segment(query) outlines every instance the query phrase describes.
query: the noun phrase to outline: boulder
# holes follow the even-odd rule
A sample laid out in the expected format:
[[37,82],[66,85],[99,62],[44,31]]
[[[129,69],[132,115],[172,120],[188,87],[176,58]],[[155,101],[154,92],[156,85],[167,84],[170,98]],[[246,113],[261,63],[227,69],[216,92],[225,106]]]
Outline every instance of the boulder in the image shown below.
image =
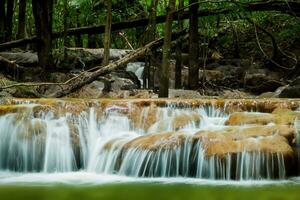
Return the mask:
[[259,72],[247,72],[245,76],[244,77],[244,81],[245,87],[249,89],[252,92],[260,94],[261,93],[267,92],[271,92],[275,91],[278,87],[280,87],[284,85],[283,83],[279,81],[279,77],[278,74],[269,72],[265,70],[256,70]]
[[166,133],[161,133],[151,134],[143,136],[141,136],[125,144],[123,148],[126,149],[136,148],[136,149],[153,151],[165,149],[164,150],[170,149],[179,148],[183,145],[186,138],[185,134],[180,132],[168,132]]
[[201,116],[196,112],[192,112],[186,113],[188,112],[183,112],[177,115],[168,117],[158,121],[151,126],[148,130],[148,132],[161,132],[165,130],[169,130],[176,131],[189,125],[195,125],[195,126],[199,124],[201,120]]
[[274,123],[280,125],[293,125],[295,120],[300,117],[300,112],[289,110],[291,109],[284,109],[278,108],[273,111],[273,113],[265,113],[245,112],[239,112],[231,114],[229,118],[225,123],[227,125],[237,125],[254,124],[267,125],[265,124]]
[[87,85],[86,85],[77,91],[68,96],[70,97],[77,98],[101,98],[103,95],[103,91],[105,87],[105,83],[101,81],[96,80],[91,83]]
[[236,154],[245,152],[252,153],[258,153],[265,154],[263,153],[272,154],[281,154],[287,158],[293,158],[293,150],[284,137],[276,135],[270,136],[259,138],[247,138],[239,140],[233,140],[226,138],[227,139],[203,140],[202,145],[204,149],[205,155],[207,157],[216,156],[220,158],[227,156],[229,154]]
[[219,140],[226,139],[235,140],[233,141],[249,138],[258,138],[277,135],[284,137],[292,144],[293,140],[295,136],[295,128],[287,125],[249,125],[247,126],[239,126],[227,127],[223,129],[216,131],[201,131],[195,134],[194,138],[201,140]]
[[300,77],[299,77],[296,79],[291,83],[283,89],[279,95],[279,97],[284,98],[300,98]]
[[256,124],[265,125],[274,122],[274,116],[271,114],[267,113],[263,113],[245,112],[238,112],[231,114],[229,118],[225,123],[227,125],[232,126],[239,125],[252,124]]

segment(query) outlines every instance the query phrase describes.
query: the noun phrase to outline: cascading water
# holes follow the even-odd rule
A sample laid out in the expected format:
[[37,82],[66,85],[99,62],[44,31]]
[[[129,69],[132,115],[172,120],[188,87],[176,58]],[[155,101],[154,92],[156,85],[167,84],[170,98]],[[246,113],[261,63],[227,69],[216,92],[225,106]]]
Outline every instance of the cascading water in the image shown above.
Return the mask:
[[[43,172],[47,173],[81,171],[103,174],[113,174],[136,177],[191,177],[205,179],[239,180],[285,178],[287,175],[286,164],[287,157],[284,151],[272,152],[268,149],[280,136],[276,134],[262,137],[248,135],[243,138],[237,138],[236,133],[253,126],[246,125],[239,129],[235,126],[229,126],[225,124],[229,117],[225,112],[212,106],[184,107],[173,104],[163,107],[150,108],[152,106],[145,106],[137,113],[133,115],[129,114],[131,107],[113,106],[104,107],[100,112],[98,107],[89,107],[77,114],[65,113],[58,115],[53,111],[46,110],[36,113],[33,109],[36,105],[26,103],[26,111],[3,114],[0,118],[0,171],[35,172]],[[297,142],[299,146],[299,121],[295,120],[295,127],[298,136]],[[229,152],[224,152],[227,139],[231,145]],[[224,129],[229,132],[233,130],[234,134],[218,134]]]

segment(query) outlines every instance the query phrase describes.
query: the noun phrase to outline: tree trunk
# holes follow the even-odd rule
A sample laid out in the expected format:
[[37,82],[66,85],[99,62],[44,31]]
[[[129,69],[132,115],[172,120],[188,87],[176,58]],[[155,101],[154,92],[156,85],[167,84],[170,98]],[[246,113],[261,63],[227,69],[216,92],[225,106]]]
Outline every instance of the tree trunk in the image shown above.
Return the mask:
[[6,42],[5,41],[5,20],[6,22],[5,17],[6,19],[5,14],[5,1],[7,0],[0,0],[0,43]]
[[[83,42],[80,34],[76,34],[78,35],[75,35],[75,46],[78,47],[83,47]],[[80,10],[78,9],[76,9],[76,22],[77,20],[76,25],[77,28],[80,27],[80,17],[79,19],[80,14]]]
[[[64,0],[64,21],[63,19],[64,23],[64,47],[69,47],[70,45],[70,41],[67,35],[67,32],[69,24],[68,17],[69,19],[69,13],[68,9],[69,7],[68,3],[69,5],[69,0]],[[66,57],[66,52],[65,55]]]
[[108,65],[109,63],[111,41],[111,35],[112,17],[112,0],[108,0],[104,2],[106,2],[107,14],[105,29],[104,42],[104,56],[102,64],[104,66]]
[[161,67],[160,71],[159,92],[159,97],[168,97],[169,82],[169,78],[170,54],[171,49],[172,31],[173,13],[175,9],[175,6],[176,0],[169,0],[169,4],[167,8],[167,16],[165,26],[165,35],[163,49],[163,58]]
[[[149,43],[155,40],[156,36],[156,21],[157,11],[158,1],[160,0],[152,0],[150,7],[149,14],[149,24],[147,28],[146,41],[146,43]],[[144,70],[143,83],[144,88],[153,88],[154,86],[154,64],[155,56],[153,51],[152,53],[151,51],[150,56],[148,56],[148,62],[146,62],[145,68]]]
[[14,5],[14,0],[8,0],[7,2],[6,19],[6,33],[5,40],[7,41],[11,41],[12,39],[12,31],[13,21]]
[[38,39],[37,42],[37,49],[39,61],[40,66],[42,67],[46,70],[50,70],[54,67],[53,63],[52,54],[52,22],[53,4],[53,0],[32,0],[33,16],[34,14],[35,22],[36,34]]
[[25,29],[26,23],[26,0],[19,0],[19,7],[18,24],[18,29],[17,38],[19,39],[21,39],[25,38],[26,32],[26,27]]
[[[181,74],[182,72],[182,37],[180,37],[178,43],[176,47],[176,57],[175,74],[175,87],[176,89],[180,89],[182,86]],[[182,32],[183,30],[183,20],[181,19],[182,17],[182,11],[179,11],[178,16],[178,32]],[[181,10],[184,6],[184,0],[179,0],[178,10]]]
[[199,81],[199,76],[198,57],[199,52],[198,37],[198,19],[197,14],[199,6],[198,4],[195,4],[199,1],[195,0],[189,0],[190,7],[189,28],[189,70],[188,79],[189,89],[195,90],[198,89]]

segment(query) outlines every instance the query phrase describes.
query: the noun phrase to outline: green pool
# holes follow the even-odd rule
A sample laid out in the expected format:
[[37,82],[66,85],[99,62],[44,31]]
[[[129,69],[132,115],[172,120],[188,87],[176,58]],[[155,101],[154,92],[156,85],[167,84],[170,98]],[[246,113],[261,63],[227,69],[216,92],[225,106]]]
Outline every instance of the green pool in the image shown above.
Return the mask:
[[298,200],[300,197],[300,185],[289,184],[281,185],[245,186],[210,186],[183,184],[148,184],[143,183],[139,184],[112,184],[97,186],[69,186],[63,185],[41,186],[31,186],[21,185],[15,186],[11,185],[7,186],[0,186],[0,196],[2,200],[18,199],[27,200],[33,200],[37,199],[44,200],[77,200],[93,199],[97,200],[102,199],[109,199],[113,200],[120,199],[129,200],[127,199],[156,200],[163,200],[170,199],[174,200],[179,199],[187,200],[192,199],[209,199],[214,200],[235,199],[239,200],[243,199],[256,200],[264,200],[268,199],[273,200],[279,200],[283,199]]

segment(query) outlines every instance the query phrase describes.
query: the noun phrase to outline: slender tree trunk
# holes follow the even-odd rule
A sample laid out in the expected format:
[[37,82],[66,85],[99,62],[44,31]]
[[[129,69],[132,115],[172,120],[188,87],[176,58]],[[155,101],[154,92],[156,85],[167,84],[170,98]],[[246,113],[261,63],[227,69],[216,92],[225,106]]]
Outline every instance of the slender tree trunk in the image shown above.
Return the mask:
[[[75,43],[76,47],[83,47],[83,42],[80,34],[79,34],[75,36]],[[80,17],[79,19],[80,14],[80,10],[78,8],[76,11],[76,22],[77,20],[76,25],[76,27],[80,27],[81,26],[80,23]]]
[[[155,40],[156,38],[156,24],[157,8],[159,0],[152,0],[150,7],[149,14],[149,24],[147,28],[146,43],[149,43]],[[155,57],[154,52],[151,52],[150,56],[148,56],[148,61],[145,66],[144,73],[143,81],[144,83],[144,88],[147,88],[147,84],[148,84],[148,88],[153,88],[154,86],[154,63]]]
[[[178,43],[176,47],[176,57],[175,74],[175,87],[176,89],[180,89],[182,86],[182,79],[181,81],[182,74],[181,76],[182,70],[182,37],[180,37]],[[181,19],[183,11],[179,11],[178,16],[178,32],[184,31],[183,30],[183,20]],[[183,8],[184,6],[184,0],[179,0],[178,10],[179,8],[179,10]]]
[[7,41],[11,41],[12,39],[12,31],[13,21],[14,5],[14,0],[8,0],[7,2],[6,19],[6,33],[5,40]]
[[171,48],[172,32],[173,12],[175,10],[175,6],[176,0],[169,0],[169,4],[167,8],[167,16],[165,26],[165,35],[163,49],[163,58],[161,67],[160,72],[160,78],[159,93],[159,97],[168,97],[169,82],[169,78],[170,54]]
[[0,0],[0,43],[6,42],[5,41],[5,24],[6,20],[5,11],[5,4],[6,0]]
[[46,70],[51,70],[52,67],[53,69],[52,48],[52,22],[53,4],[53,0],[32,0],[32,5],[35,22],[36,34],[38,39],[37,46],[38,57],[40,66],[44,68]]
[[198,0],[189,0],[190,7],[189,28],[189,73],[188,78],[189,88],[194,90],[198,89],[199,81],[199,76],[198,57],[199,53],[198,36],[198,18],[197,14],[199,6],[199,4],[197,4]]
[[68,3],[69,5],[69,0],[64,0],[64,21],[63,19],[64,23],[64,47],[69,47],[70,45],[70,41],[67,35],[67,32],[69,24],[69,19],[68,21],[69,16],[69,12],[68,10],[69,6]]
[[107,14],[105,29],[104,42],[104,56],[103,60],[102,65],[105,66],[109,64],[110,51],[111,41],[111,34],[112,16],[112,0],[108,0],[104,2],[106,2]]
[[26,0],[19,0],[19,7],[18,24],[18,30],[17,37],[18,39],[22,39],[25,38],[26,34]]

